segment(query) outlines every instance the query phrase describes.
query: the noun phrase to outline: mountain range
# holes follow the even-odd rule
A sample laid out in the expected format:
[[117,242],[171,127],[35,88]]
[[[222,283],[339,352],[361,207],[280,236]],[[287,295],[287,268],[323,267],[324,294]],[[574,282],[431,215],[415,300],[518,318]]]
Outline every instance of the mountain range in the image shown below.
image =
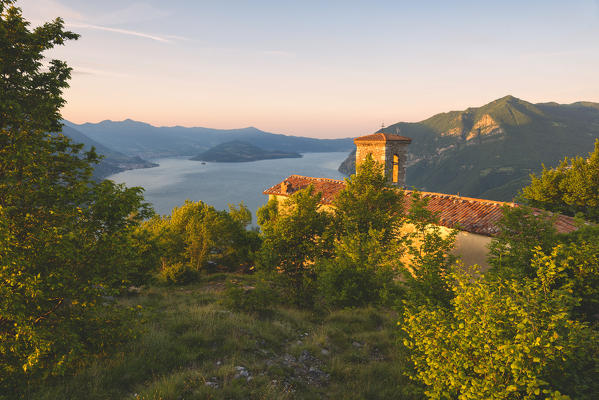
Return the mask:
[[94,147],[97,153],[103,156],[99,163],[95,165],[93,175],[95,179],[102,179],[112,174],[126,170],[132,169],[153,167],[159,165],[154,163],[144,160],[137,156],[128,156],[94,140],[68,125],[64,125],[61,133],[66,136],[72,139],[75,143],[84,144],[84,150],[87,151]]
[[274,150],[288,152],[321,152],[350,151],[353,147],[352,138],[336,139],[323,139],[277,134],[266,132],[253,127],[226,130],[197,127],[190,128],[181,126],[167,127],[156,127],[149,124],[128,119],[123,121],[104,121],[97,123],[76,124],[66,121],[64,125],[73,128],[94,140],[106,146],[117,149],[128,156],[136,156],[146,159],[177,156],[194,156],[215,146],[222,143],[237,140],[247,142],[266,150]]
[[[431,191],[504,201],[512,200],[522,187],[529,183],[531,173],[537,173],[542,170],[542,164],[548,167],[556,166],[565,156],[586,155],[593,150],[593,143],[599,136],[599,103],[579,102],[570,104],[542,103],[534,104],[509,95],[482,106],[438,114],[423,121],[414,123],[399,122],[378,131],[388,133],[397,133],[411,138],[406,176],[407,186],[426,191]],[[340,165],[340,171],[348,175],[355,171],[355,151]]]

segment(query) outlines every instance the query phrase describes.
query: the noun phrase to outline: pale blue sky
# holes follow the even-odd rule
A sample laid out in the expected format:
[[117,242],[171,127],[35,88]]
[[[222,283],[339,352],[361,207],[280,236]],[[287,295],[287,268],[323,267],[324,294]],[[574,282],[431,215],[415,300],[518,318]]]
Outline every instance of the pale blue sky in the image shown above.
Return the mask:
[[19,0],[26,17],[36,24],[60,15],[82,38],[48,54],[68,61],[75,69],[63,116],[75,122],[135,119],[158,125],[176,125],[227,128],[254,126],[272,132],[319,137],[357,136],[375,131],[382,122],[418,121],[439,112],[478,106],[508,94],[533,102],[550,101],[568,103],[580,100],[599,101],[599,0],[548,1],[284,1],[237,1]]

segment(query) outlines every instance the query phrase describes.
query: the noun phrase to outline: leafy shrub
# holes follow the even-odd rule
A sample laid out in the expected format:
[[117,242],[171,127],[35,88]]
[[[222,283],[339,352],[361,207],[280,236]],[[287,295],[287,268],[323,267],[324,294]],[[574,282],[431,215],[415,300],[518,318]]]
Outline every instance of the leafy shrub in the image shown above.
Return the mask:
[[190,267],[189,264],[181,262],[176,262],[171,264],[163,264],[158,274],[158,281],[162,283],[169,284],[185,284],[190,283],[198,279],[198,272]]
[[189,269],[197,271],[220,268],[232,270],[242,267],[246,267],[252,263],[254,253],[259,246],[260,242],[257,232],[245,229],[251,221],[251,213],[242,203],[237,207],[230,205],[230,211],[220,211],[200,201],[194,202],[187,200],[182,206],[174,208],[170,216],[156,216],[144,224],[143,228],[156,243],[163,265],[182,263],[188,265]]
[[322,263],[318,276],[318,283],[319,291],[326,303],[336,307],[358,307],[363,305],[384,302],[389,302],[393,303],[394,298],[398,296],[387,291],[393,286],[398,287],[392,283],[394,274],[390,269],[384,268],[375,269],[360,265],[355,265],[345,260],[338,263],[333,260],[327,260]]
[[531,265],[535,247],[540,246],[543,251],[549,251],[557,241],[557,232],[554,226],[554,222],[548,214],[537,215],[530,207],[521,206],[517,207],[507,207],[503,208],[503,214],[497,225],[499,231],[490,244],[488,260],[492,266],[491,273],[505,278],[532,277],[537,273]]
[[263,243],[257,258],[259,270],[263,273],[272,276],[289,301],[299,306],[311,306],[313,302],[313,296],[315,292],[315,262],[319,259],[326,256],[330,247],[330,238],[327,233],[327,228],[330,223],[330,215],[320,209],[321,193],[316,193],[311,185],[307,188],[298,191],[279,206],[276,200],[272,200],[259,210],[258,216],[263,232]]
[[543,166],[543,170],[540,176],[531,175],[531,185],[522,189],[522,197],[532,206],[566,214],[573,215],[580,213],[588,220],[599,222],[599,138],[595,143],[594,150],[586,159],[582,157],[565,158],[556,168],[548,169]]
[[399,287],[396,282],[397,274],[387,259],[388,255],[380,244],[381,235],[373,230],[365,235],[355,235],[351,237],[346,236],[335,244],[335,258],[321,261],[318,270],[317,281],[320,294],[325,302],[336,307],[362,306],[366,304],[393,303],[398,296]]
[[404,236],[406,251],[410,258],[408,263],[402,267],[402,276],[405,288],[407,305],[414,306],[425,304],[433,304],[448,307],[453,294],[445,281],[449,270],[456,261],[456,257],[451,254],[458,231],[453,229],[444,234],[440,227],[437,215],[427,209],[428,199],[415,190],[412,195],[407,220],[411,225],[413,229]]
[[449,309],[423,305],[416,309],[406,308],[401,327],[407,335],[405,345],[413,351],[411,357],[415,367],[414,377],[426,385],[428,398],[438,399],[443,398],[550,399],[594,399],[599,391],[599,334],[586,323],[575,319],[574,308],[580,299],[572,294],[569,268],[574,266],[559,261],[558,250],[547,256],[539,251],[535,254],[533,262],[537,268],[537,276],[533,278],[513,279],[490,279],[475,272],[457,271],[448,282],[455,294]]

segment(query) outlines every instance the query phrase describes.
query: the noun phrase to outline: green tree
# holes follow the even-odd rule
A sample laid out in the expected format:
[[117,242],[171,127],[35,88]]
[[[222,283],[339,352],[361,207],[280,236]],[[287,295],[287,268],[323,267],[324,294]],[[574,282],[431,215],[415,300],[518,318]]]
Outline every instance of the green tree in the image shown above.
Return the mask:
[[599,140],[596,140],[594,150],[586,159],[581,157],[565,158],[560,165],[552,169],[548,169],[543,166],[543,170],[540,176],[531,175],[531,184],[522,190],[522,196],[532,206],[570,215],[581,213],[587,220],[599,221]]
[[529,207],[524,206],[512,207],[504,206],[502,218],[496,223],[499,231],[494,237],[489,247],[489,253],[488,260],[492,267],[491,273],[497,275],[508,278],[519,277],[531,277],[537,273],[531,263],[536,246],[540,247],[544,251],[548,251],[556,244],[558,237],[554,224],[554,219],[546,213],[535,212]]
[[340,192],[334,202],[335,227],[337,237],[357,233],[368,233],[371,229],[382,233],[381,242],[391,242],[397,238],[397,233],[404,221],[404,209],[403,200],[404,196],[401,190],[389,186],[383,173],[383,168],[382,164],[375,162],[369,154],[366,159],[359,166],[356,174],[347,179],[345,188]]
[[572,294],[569,269],[572,265],[560,262],[555,253],[547,255],[537,250],[533,260],[538,274],[533,278],[513,279],[489,279],[475,272],[458,270],[448,282],[455,294],[451,308],[422,306],[417,309],[406,308],[401,326],[406,335],[405,344],[411,351],[415,369],[414,378],[425,384],[427,397],[434,399],[524,399],[553,398],[594,399],[599,390],[599,334],[587,324],[573,317],[573,310],[580,299]]
[[31,382],[42,376],[62,373],[90,353],[106,351],[128,331],[112,298],[126,285],[132,264],[128,261],[134,249],[129,248],[130,235],[141,219],[150,215],[151,210],[142,203],[141,188],[128,189],[108,181],[96,183],[91,180],[92,165],[98,158],[93,151],[82,154],[81,147],[62,135],[47,133],[60,131],[60,109],[64,102],[62,95],[71,71],[63,61],[51,60],[47,67],[43,66],[43,52],[78,36],[65,30],[61,18],[31,30],[12,0],[0,0],[0,250],[0,397],[15,398],[25,386],[25,378]]
[[[249,265],[252,261],[253,253],[259,246],[257,232],[245,229],[251,222],[251,213],[242,203],[237,207],[230,205],[229,212],[216,210],[215,208],[200,201],[194,202],[187,200],[182,206],[174,208],[170,216],[156,216],[142,225],[142,230],[146,231],[156,241],[160,254],[163,274],[171,281],[185,281],[191,279],[200,271],[211,267],[232,270]],[[172,271],[178,274],[180,279],[170,275]]]
[[409,210],[407,214],[407,222],[411,225],[411,229],[405,234],[406,252],[409,257],[409,264],[401,268],[408,304],[412,306],[423,304],[433,304],[448,307],[453,295],[447,284],[447,275],[451,267],[456,261],[456,257],[451,254],[458,231],[449,229],[445,234],[440,226],[437,215],[427,208],[428,199],[415,190],[412,195]]
[[276,280],[282,284],[287,298],[298,305],[307,306],[311,305],[314,297],[316,272],[315,263],[320,259],[328,257],[332,246],[328,230],[330,223],[330,215],[320,207],[321,194],[315,192],[311,184],[309,187],[292,194],[289,198],[280,204],[274,198],[258,211],[258,218],[261,223],[263,243],[258,256],[258,267],[263,273],[271,274]]
[[557,245],[541,259],[538,255],[532,264],[535,270],[539,268],[539,263],[553,263],[560,272],[560,279],[556,279],[555,285],[565,286],[578,301],[573,308],[573,315],[578,319],[590,322],[595,322],[599,320],[599,242],[594,241],[583,241]]
[[493,239],[490,245],[489,261],[492,267],[488,274],[488,279],[513,279],[532,278],[537,275],[538,263],[533,262],[539,251],[546,253],[552,252],[555,262],[560,262],[567,273],[573,295],[581,299],[579,304],[575,309],[579,317],[588,321],[596,321],[599,317],[596,310],[599,305],[599,243],[596,239],[597,235],[597,228],[592,226],[567,234],[557,234],[552,217],[544,213],[538,213],[527,207],[506,207],[502,218],[498,224],[500,231]]
[[383,232],[372,230],[366,233],[358,233],[342,236],[334,242],[333,258],[323,258],[318,261],[317,268],[317,277],[320,293],[327,303],[336,307],[357,307],[369,304],[393,304],[400,296],[399,287],[396,281],[398,274],[394,264],[395,260],[390,254],[389,249],[385,246],[381,246]]
[[398,285],[396,281],[398,274],[397,264],[405,250],[405,244],[400,230],[405,220],[403,210],[403,192],[388,185],[383,173],[383,167],[369,156],[358,168],[357,173],[346,180],[346,185],[334,201],[334,222],[331,235],[335,237],[334,251],[332,259],[322,259],[319,265],[318,279],[321,293],[327,302],[335,306],[358,306],[369,303],[392,302],[398,297]]

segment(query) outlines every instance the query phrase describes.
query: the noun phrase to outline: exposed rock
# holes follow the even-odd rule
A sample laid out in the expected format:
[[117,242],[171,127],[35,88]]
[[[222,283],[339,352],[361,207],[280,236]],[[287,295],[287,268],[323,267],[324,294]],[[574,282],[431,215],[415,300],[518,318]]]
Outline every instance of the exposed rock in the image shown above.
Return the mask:
[[214,389],[218,389],[219,387],[219,385],[216,377],[212,377],[211,379],[205,382],[205,385],[210,387]]
[[503,130],[500,126],[489,114],[486,114],[477,121],[472,128],[468,133],[466,137],[466,142],[479,136],[486,136],[496,134],[501,134],[505,132]]
[[235,368],[237,372],[234,377],[234,379],[236,379],[245,378],[247,382],[248,381],[252,379],[251,375],[247,369],[248,368],[246,368],[242,366],[236,366]]

